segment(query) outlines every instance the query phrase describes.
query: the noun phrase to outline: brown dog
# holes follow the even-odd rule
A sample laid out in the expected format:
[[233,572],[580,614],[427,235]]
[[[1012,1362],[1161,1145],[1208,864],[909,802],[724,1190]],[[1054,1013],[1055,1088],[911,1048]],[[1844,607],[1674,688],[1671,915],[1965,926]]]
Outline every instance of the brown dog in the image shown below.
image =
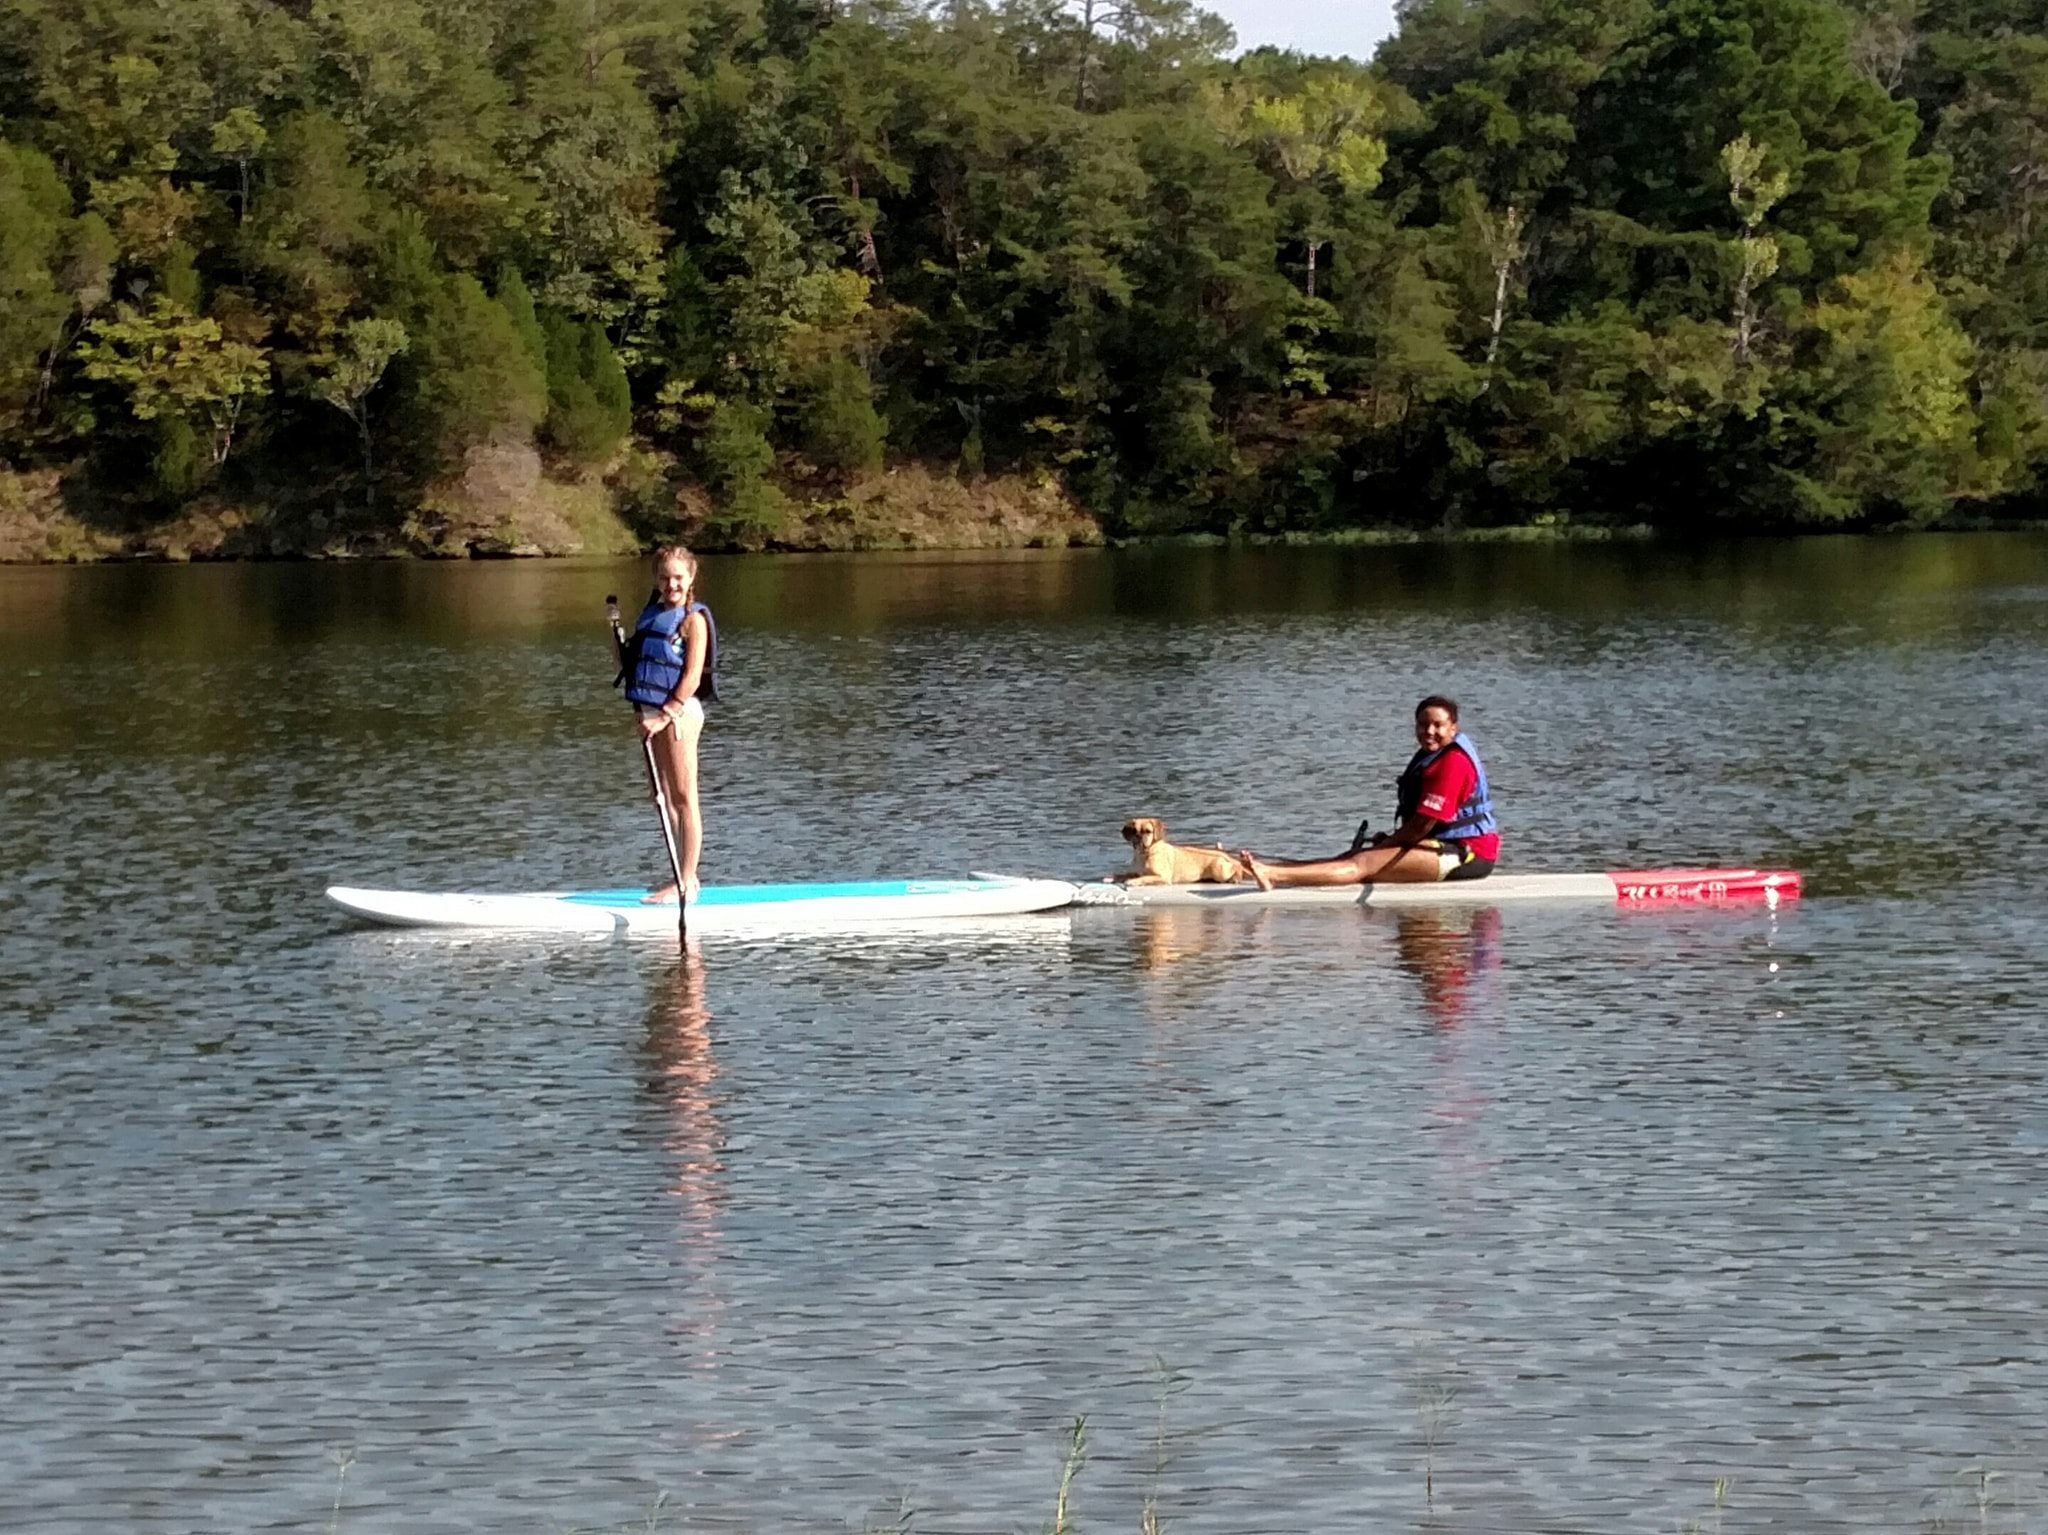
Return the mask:
[[1140,885],[1175,885],[1205,883],[1234,883],[1249,880],[1252,876],[1241,860],[1218,847],[1191,847],[1175,845],[1166,840],[1166,824],[1156,817],[1133,817],[1124,824],[1121,834],[1135,855],[1132,870],[1110,877],[1122,883]]

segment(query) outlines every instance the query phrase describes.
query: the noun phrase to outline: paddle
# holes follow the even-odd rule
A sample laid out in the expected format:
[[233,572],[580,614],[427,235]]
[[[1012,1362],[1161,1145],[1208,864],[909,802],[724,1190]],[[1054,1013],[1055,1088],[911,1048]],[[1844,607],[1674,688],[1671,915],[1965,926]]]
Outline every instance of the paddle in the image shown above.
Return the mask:
[[[679,941],[687,945],[687,901],[670,808],[656,763],[651,737],[643,732],[641,738],[644,762],[651,796],[656,806],[661,824],[663,840],[677,891]],[[608,594],[605,599],[616,663],[623,669],[626,663],[625,648],[627,639],[616,595]]]

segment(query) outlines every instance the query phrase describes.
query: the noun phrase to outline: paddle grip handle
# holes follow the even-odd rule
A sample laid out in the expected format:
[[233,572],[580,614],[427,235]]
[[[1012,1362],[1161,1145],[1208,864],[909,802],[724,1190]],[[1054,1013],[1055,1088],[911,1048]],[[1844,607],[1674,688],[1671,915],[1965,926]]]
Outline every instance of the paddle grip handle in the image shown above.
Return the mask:
[[626,637],[616,594],[606,594],[605,605],[613,643],[615,664],[623,665],[624,647]]

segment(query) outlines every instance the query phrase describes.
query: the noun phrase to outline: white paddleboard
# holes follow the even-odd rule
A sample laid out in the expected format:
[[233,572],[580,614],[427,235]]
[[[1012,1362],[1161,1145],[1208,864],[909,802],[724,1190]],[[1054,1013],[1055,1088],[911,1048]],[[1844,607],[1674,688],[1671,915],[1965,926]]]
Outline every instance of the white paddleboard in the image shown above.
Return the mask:
[[[731,933],[774,934],[1023,914],[1065,907],[1074,899],[1075,885],[1063,880],[997,876],[951,879],[706,886],[688,906],[690,936]],[[329,886],[326,895],[348,913],[372,922],[398,927],[576,932],[618,932],[675,935],[679,925],[675,904],[646,904],[644,888],[507,894],[414,892]]]
[[1529,902],[1591,902],[1635,906],[1759,901],[1773,905],[1799,896],[1802,878],[1793,870],[1679,868],[1609,873],[1494,875],[1472,880],[1431,883],[1396,883],[1262,890],[1253,884],[1131,885],[1102,880],[1076,885],[1075,904],[1087,906],[1222,907],[1489,905]]

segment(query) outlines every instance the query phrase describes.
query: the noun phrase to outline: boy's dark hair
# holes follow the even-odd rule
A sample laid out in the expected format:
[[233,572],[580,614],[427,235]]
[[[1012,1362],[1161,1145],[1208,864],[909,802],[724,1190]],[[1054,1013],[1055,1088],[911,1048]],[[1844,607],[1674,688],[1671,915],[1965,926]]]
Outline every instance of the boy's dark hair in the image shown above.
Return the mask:
[[1433,708],[1444,709],[1453,725],[1459,722],[1459,709],[1455,700],[1443,695],[1431,695],[1422,699],[1416,707],[1415,715],[1418,719],[1429,710]]

